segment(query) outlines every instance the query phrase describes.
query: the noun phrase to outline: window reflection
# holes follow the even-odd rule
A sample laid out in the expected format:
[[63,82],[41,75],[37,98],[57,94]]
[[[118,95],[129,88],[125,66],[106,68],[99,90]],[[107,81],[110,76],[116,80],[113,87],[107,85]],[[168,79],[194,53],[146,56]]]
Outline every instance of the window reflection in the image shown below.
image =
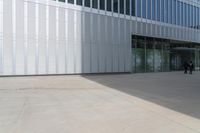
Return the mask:
[[90,7],[90,0],[85,0],[85,7]]
[[111,0],[107,0],[107,11],[112,11],[112,9],[110,8],[112,8],[111,4]]
[[141,17],[141,0],[137,0],[137,17]]
[[98,7],[98,0],[93,0],[92,3],[92,8],[93,8],[97,9]]
[[100,10],[105,10],[105,0],[100,0]]
[[120,0],[120,13],[123,14],[124,14],[124,0]]
[[135,0],[132,0],[131,7],[132,8],[131,13],[132,16],[135,16],[135,11],[136,9],[135,4]]
[[145,18],[146,18],[146,0],[142,0],[142,17]]
[[116,13],[118,13],[118,0],[113,0],[113,11]]
[[151,0],[147,0],[147,18],[150,19],[151,19]]
[[126,15],[130,15],[130,0],[126,0]]

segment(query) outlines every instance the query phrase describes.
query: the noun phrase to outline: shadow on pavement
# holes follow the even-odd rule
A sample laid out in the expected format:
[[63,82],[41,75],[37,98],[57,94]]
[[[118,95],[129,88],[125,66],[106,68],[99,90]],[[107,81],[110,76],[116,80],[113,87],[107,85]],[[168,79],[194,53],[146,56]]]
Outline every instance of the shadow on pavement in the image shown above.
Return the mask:
[[90,80],[101,84],[112,88],[117,90],[128,94],[154,103],[173,110],[193,117],[200,119],[200,73],[196,72],[192,75],[185,75],[181,72],[170,72],[168,73],[156,73],[134,74],[130,74],[108,75],[84,75],[83,77]]

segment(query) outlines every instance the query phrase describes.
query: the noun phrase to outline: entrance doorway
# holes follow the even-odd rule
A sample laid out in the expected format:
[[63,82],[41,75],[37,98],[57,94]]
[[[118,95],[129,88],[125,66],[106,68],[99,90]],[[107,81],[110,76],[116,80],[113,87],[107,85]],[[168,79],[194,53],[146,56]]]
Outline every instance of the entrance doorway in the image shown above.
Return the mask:
[[175,48],[170,50],[170,69],[173,70],[182,70],[183,68],[183,66],[182,66],[185,62],[189,63],[191,60],[194,64],[195,60],[195,50],[197,49],[193,48],[187,48],[177,47]]

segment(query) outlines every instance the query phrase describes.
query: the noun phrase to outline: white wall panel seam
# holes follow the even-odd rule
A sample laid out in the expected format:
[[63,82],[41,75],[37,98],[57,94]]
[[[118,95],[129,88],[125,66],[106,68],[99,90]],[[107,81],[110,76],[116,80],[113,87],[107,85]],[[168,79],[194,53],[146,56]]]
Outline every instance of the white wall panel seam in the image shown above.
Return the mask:
[[[100,48],[101,42],[100,44],[100,39],[98,38],[97,45],[97,56],[98,54],[97,58],[98,62],[97,60],[98,65],[97,63],[98,69],[97,69],[99,73],[100,71],[100,50],[101,46]],[[98,15],[98,19],[97,26],[98,28],[97,29],[98,37],[100,36],[100,15]]]
[[[35,8],[37,9],[35,10],[36,14],[35,13],[36,17],[35,15],[36,19],[35,18],[36,27],[36,32],[35,36],[36,40],[36,45],[35,43],[36,47],[36,51],[35,49],[36,54],[34,55],[36,55],[35,62],[35,73],[38,74],[39,70],[39,39],[38,41],[39,37],[39,6],[37,2]],[[35,1],[38,2],[38,0]]]
[[[127,22],[125,20],[124,27],[124,32],[125,36],[124,34],[125,38],[125,42],[124,40],[125,44],[125,48],[127,51],[127,45],[126,44],[127,40],[126,42],[127,30]],[[127,55],[127,52],[126,54],[125,59],[125,72],[126,70],[126,66],[129,64],[126,64],[127,62],[127,57],[126,59]]]
[[[132,46],[132,35],[133,35],[131,30],[131,38],[130,36],[131,40],[131,44],[128,46],[130,46],[129,53],[131,54],[129,54],[131,61],[131,66],[130,69],[131,67],[130,71],[132,73],[133,72],[132,65],[134,60],[132,54],[133,53]],[[130,29],[133,29],[133,21],[131,21],[130,24]],[[126,72],[125,67],[124,65],[124,72]],[[124,52],[125,52],[125,51],[124,50]],[[125,55],[124,56],[125,58]],[[125,62],[124,63],[125,65]]]
[[73,60],[74,64],[74,73],[77,73],[77,67],[76,69],[77,65],[76,61],[77,61],[76,47],[79,47],[77,45],[77,41],[75,39],[77,39],[76,32],[77,32],[76,28],[77,30],[77,11],[74,10],[73,13],[74,13],[73,18],[74,16],[73,20],[74,18],[74,30],[73,28],[74,32],[74,39],[73,37],[74,40],[73,43],[74,41],[73,46],[73,56],[74,62]]
[[104,72],[106,72],[107,67],[107,63],[106,52],[107,48],[106,41],[106,17],[104,16],[103,15],[104,19],[104,26],[105,24],[104,29],[104,35],[103,33],[104,37],[104,41],[103,45],[105,49],[104,50]]
[[111,55],[112,59],[111,57],[112,61],[111,65],[112,67],[112,72],[114,72],[114,54],[113,56],[114,52],[114,43],[113,45],[114,41],[114,19],[112,16],[111,23],[112,31],[112,35],[111,39],[112,37],[111,48]]
[[[106,46],[105,53],[105,72],[108,72],[108,66],[107,61],[108,63],[107,59],[108,61],[108,50],[109,52],[108,48],[109,50],[108,39],[108,30],[107,32],[108,28],[108,23],[107,16],[105,16],[105,48]],[[106,8],[105,7],[105,9],[106,9]]]
[[[129,53],[128,51],[129,57],[129,72],[133,71],[131,70],[132,68],[131,60],[132,54],[132,36],[129,36],[129,40],[128,43],[129,41],[128,45]],[[129,25],[131,28],[131,22],[129,20]],[[130,29],[129,31],[129,35],[131,33]]]
[[90,13],[90,72],[92,72],[93,65],[91,64],[93,64],[92,61],[92,50],[94,46],[93,42],[94,43],[97,43],[93,41],[94,37],[93,38],[94,33],[91,31],[94,31],[93,26],[93,15],[94,14]]
[[[55,46],[56,44],[55,54],[56,58],[55,56],[56,62],[55,60],[56,66],[56,73],[59,73],[59,61],[58,54],[59,44],[60,46],[59,41],[59,9],[60,8],[56,7],[56,42]],[[57,0],[57,4],[58,2],[58,0]]]
[[46,10],[46,74],[50,73],[49,72],[49,10],[48,1],[50,0],[45,0],[47,1]]
[[[120,30],[120,18],[116,19],[118,20],[118,31],[117,36],[118,34],[118,42],[117,46],[118,50],[118,57],[117,55],[118,59],[118,73],[120,70],[120,55],[121,51],[120,53],[121,49],[121,45],[123,45],[123,43],[121,43]],[[122,55],[121,54],[121,56],[122,56]]]
[[27,38],[28,30],[28,3],[26,2],[24,2],[24,72],[27,76],[28,68],[27,69],[28,65],[27,67],[28,57],[28,53],[27,52],[28,46],[27,42],[28,44],[28,36]]
[[3,62],[4,50],[3,51],[4,47],[3,44],[4,46],[3,41],[4,37],[3,28],[4,27],[3,24],[4,26],[3,21],[3,14],[4,16],[3,10],[4,12],[3,0],[1,2],[2,5],[0,5],[1,6],[0,13],[1,11],[0,18],[0,22],[1,20],[0,25],[1,23],[0,28],[1,26],[0,35],[0,53],[1,51],[0,56],[0,73],[2,76],[4,72],[3,65],[4,60]]
[[67,58],[67,54],[68,46],[67,48],[68,44],[68,11],[69,10],[65,9],[65,36],[66,34],[65,39],[65,73],[69,72],[67,71],[68,69],[68,64],[67,66],[68,62]]
[[12,50],[12,74],[15,75],[16,73],[16,0],[12,0],[12,33],[13,31],[12,35],[13,33],[12,38],[13,43]]
[[81,41],[82,39],[82,45],[81,43],[82,47],[82,54],[81,52],[82,60],[82,64],[81,68],[83,73],[84,73],[84,63],[83,59],[84,55],[84,51],[83,51],[85,44],[84,46],[85,42],[85,12],[82,12],[82,25],[84,25],[80,28],[82,28],[82,36],[81,34],[82,38]]

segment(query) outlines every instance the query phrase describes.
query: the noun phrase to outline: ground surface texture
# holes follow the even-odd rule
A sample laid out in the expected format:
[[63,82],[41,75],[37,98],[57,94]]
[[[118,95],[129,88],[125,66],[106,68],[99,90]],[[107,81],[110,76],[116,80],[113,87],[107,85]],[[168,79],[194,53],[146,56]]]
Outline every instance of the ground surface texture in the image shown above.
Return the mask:
[[192,75],[185,75],[181,72],[170,72],[168,73],[157,73],[135,74],[103,75],[67,76],[13,77],[0,77],[0,133],[200,133],[200,72],[196,72]]

